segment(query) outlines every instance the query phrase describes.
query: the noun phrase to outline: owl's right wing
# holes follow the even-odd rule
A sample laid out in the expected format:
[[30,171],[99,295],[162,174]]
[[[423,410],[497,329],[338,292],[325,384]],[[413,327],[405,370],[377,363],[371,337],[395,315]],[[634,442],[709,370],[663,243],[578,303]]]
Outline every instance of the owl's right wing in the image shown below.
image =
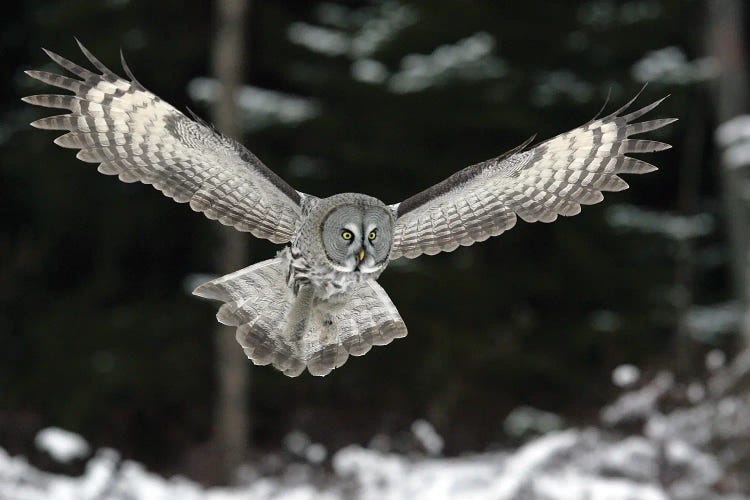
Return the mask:
[[465,168],[438,184],[392,207],[397,217],[391,259],[402,257],[413,258],[424,253],[430,255],[468,245],[498,235],[514,226],[518,216],[528,222],[553,222],[558,215],[571,216],[580,213],[581,205],[596,204],[603,199],[602,191],[619,191],[629,187],[617,174],[630,173],[639,174],[657,170],[652,164],[626,156],[627,153],[653,152],[670,148],[668,144],[648,140],[628,139],[633,135],[658,129],[676,120],[671,118],[632,123],[657,106],[663,99],[628,114],[621,115],[635,100],[637,96],[621,108],[604,118],[597,118],[582,126],[525,150],[533,138],[499,157]]
[[77,79],[41,71],[27,71],[30,76],[45,83],[71,91],[74,95],[38,95],[22,98],[25,102],[39,106],[71,110],[69,114],[43,118],[32,123],[37,128],[70,131],[53,141],[62,147],[78,149],[77,157],[83,161],[100,164],[98,170],[103,173],[118,176],[124,182],[140,182],[151,185],[179,203],[189,202],[191,208],[234,228],[277,243],[290,241],[301,218],[303,194],[295,190],[240,144],[219,134],[206,125],[192,120],[146,89],[135,79],[123,60],[123,67],[130,80],[121,78],[102,64],[79,42],[80,49],[99,72],[92,72],[50,51],[45,51],[52,60],[78,77]]

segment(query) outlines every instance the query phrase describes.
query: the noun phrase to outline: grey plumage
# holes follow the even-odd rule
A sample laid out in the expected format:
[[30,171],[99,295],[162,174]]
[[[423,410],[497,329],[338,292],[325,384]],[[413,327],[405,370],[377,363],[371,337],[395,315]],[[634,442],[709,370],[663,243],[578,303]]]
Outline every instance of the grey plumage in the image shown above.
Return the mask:
[[669,144],[630,137],[658,129],[674,122],[674,118],[635,122],[662,100],[624,115],[635,98],[615,112],[527,149],[533,138],[498,157],[466,168],[401,203],[388,206],[379,200],[363,194],[345,193],[322,199],[296,191],[240,144],[219,134],[200,120],[192,120],[147,90],[136,79],[121,56],[125,80],[107,68],[79,43],[81,50],[98,72],[93,72],[45,49],[48,56],[77,79],[41,71],[27,71],[32,78],[74,93],[66,95],[36,95],[22,99],[30,104],[69,110],[68,114],[42,118],[31,124],[38,128],[68,131],[53,142],[63,147],[77,149],[80,160],[99,164],[98,170],[126,182],[149,183],[166,195],[222,223],[277,243],[290,243],[278,256],[197,287],[194,294],[224,302],[216,316],[222,323],[237,326],[237,339],[250,360],[259,365],[271,364],[288,376],[297,376],[306,369],[319,377],[342,365],[350,355],[363,355],[374,345],[384,345],[408,332],[395,306],[376,281],[392,259],[449,251],[500,234],[514,226],[518,216],[527,221],[553,222],[559,215],[570,216],[579,213],[582,205],[601,202],[603,192],[628,188],[619,174],[651,172],[657,167],[625,155],[667,149]]
[[677,119],[666,119],[637,123],[632,122],[661,103],[663,99],[627,115],[620,115],[634,102],[635,98],[607,117],[593,120],[578,128],[541,143],[529,150],[521,151],[529,142],[501,156],[466,168],[439,184],[393,207],[399,215],[394,232],[392,258],[406,257],[413,258],[423,253],[430,255],[443,251],[452,251],[460,245],[468,245],[498,235],[514,226],[518,215],[527,222],[553,222],[559,215],[572,216],[580,212],[581,206],[597,203],[603,199],[602,191],[621,191],[629,186],[617,175],[624,173],[644,173],[656,170],[655,166],[624,155],[664,150],[672,146],[654,141],[628,139],[632,135],[661,128]]
[[178,202],[190,204],[191,208],[223,223],[277,243],[289,242],[300,221],[302,195],[288,185],[243,147],[192,120],[142,87],[139,83],[122,79],[108,69],[79,43],[81,50],[101,73],[94,73],[50,51],[45,51],[54,61],[81,79],[79,80],[40,71],[27,71],[28,75],[48,84],[72,91],[76,95],[37,95],[23,98],[24,102],[45,107],[68,109],[70,114],[43,118],[31,123],[36,128],[70,131],[54,140],[59,146],[80,150],[76,156],[83,161],[101,164],[97,170],[108,175],[117,175],[123,181],[150,184]]
[[[349,355],[360,356],[367,353],[373,345],[386,345],[394,339],[406,336],[407,330],[397,310],[381,287],[373,280],[361,280],[353,283],[347,291],[325,300],[316,295],[313,287],[306,285],[295,295],[286,283],[285,278],[291,258],[288,248],[273,259],[262,262],[202,285],[195,290],[196,295],[225,302],[217,315],[220,322],[237,327],[237,339],[249,358],[257,365],[271,364],[289,376],[298,376],[306,367],[314,375],[323,376],[344,363]],[[304,328],[296,328],[301,323]]]

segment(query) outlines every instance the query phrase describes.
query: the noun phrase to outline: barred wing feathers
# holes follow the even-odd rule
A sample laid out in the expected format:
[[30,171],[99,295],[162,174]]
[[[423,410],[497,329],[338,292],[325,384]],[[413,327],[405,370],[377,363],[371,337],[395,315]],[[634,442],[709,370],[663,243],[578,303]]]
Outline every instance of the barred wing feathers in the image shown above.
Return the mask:
[[524,150],[532,139],[499,157],[465,168],[442,182],[392,207],[397,215],[391,259],[402,257],[413,258],[423,254],[433,255],[442,251],[452,251],[460,245],[466,246],[500,234],[514,226],[518,216],[528,222],[553,222],[559,215],[570,216],[580,213],[581,205],[595,204],[603,199],[602,191],[623,191],[629,185],[618,176],[624,173],[642,174],[656,170],[656,166],[625,155],[629,153],[644,153],[669,149],[671,145],[655,141],[629,138],[634,135],[658,129],[675,121],[671,118],[639,122],[634,121],[661,104],[662,99],[629,114],[623,114],[637,97],[607,117],[595,119],[580,127],[552,138],[528,150]]
[[116,175],[124,182],[140,182],[151,185],[179,203],[189,202],[191,208],[234,228],[277,243],[289,242],[301,217],[301,194],[282,180],[249,151],[231,139],[222,136],[203,124],[192,120],[146,89],[135,79],[123,59],[122,64],[129,79],[123,79],[104,66],[79,42],[80,49],[99,72],[92,72],[50,51],[44,50],[52,60],[78,78],[72,78],[42,71],[27,71],[28,75],[45,83],[73,92],[73,95],[36,95],[23,98],[24,102],[45,107],[67,109],[72,113],[40,119],[32,123],[35,128],[70,131],[54,140],[56,144],[66,148],[80,149],[76,156],[83,161],[100,164],[98,170],[104,174]]

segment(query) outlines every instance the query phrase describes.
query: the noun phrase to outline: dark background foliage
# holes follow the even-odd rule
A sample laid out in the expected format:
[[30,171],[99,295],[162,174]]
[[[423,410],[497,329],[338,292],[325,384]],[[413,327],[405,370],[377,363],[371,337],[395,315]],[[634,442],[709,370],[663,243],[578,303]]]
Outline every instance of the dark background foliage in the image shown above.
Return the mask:
[[[111,445],[161,470],[175,467],[198,445],[208,440],[215,383],[212,356],[215,305],[198,300],[185,291],[188,275],[211,271],[216,245],[213,223],[145,186],[117,183],[52,144],[53,134],[26,125],[43,114],[19,101],[20,96],[44,92],[22,70],[51,68],[40,45],[82,63],[72,37],[77,36],[106,64],[119,71],[118,50],[122,47],[136,76],[148,88],[183,111],[188,106],[208,118],[208,109],[188,97],[187,82],[210,74],[211,6],[209,2],[118,0],[90,2],[13,1],[0,20],[0,63],[6,84],[0,91],[0,444],[15,453],[26,450],[36,429],[54,424],[80,432],[97,445]],[[586,422],[611,392],[610,371],[623,362],[654,368],[671,362],[675,343],[678,242],[659,234],[618,229],[607,221],[613,205],[631,204],[657,211],[719,213],[711,148],[694,145],[710,135],[712,117],[697,83],[655,81],[644,90],[640,104],[672,94],[653,116],[682,118],[654,138],[674,144],[674,149],[647,158],[661,167],[659,173],[627,179],[632,188],[551,225],[522,223],[501,237],[451,253],[394,263],[380,280],[409,325],[410,336],[349,362],[326,378],[289,379],[268,368],[248,367],[252,374],[251,401],[254,445],[274,449],[290,429],[302,429],[316,440],[334,446],[404,431],[415,418],[428,418],[447,439],[448,451],[480,450],[507,439],[501,422],[520,403],[560,413],[571,422]],[[370,55],[394,74],[407,54],[427,54],[483,31],[491,36],[504,69],[496,76],[474,79],[455,77],[417,92],[403,93],[352,78],[350,56],[315,53],[287,36],[291,23],[321,24],[317,1],[256,1],[252,6],[247,83],[314,99],[321,113],[297,125],[277,124],[247,133],[241,141],[297,189],[322,196],[344,191],[366,192],[393,204],[465,166],[499,154],[536,133],[541,140],[579,125],[595,115],[611,91],[609,110],[631,98],[642,87],[630,70],[648,51],[678,46],[691,60],[701,54],[700,37],[691,29],[702,15],[699,1],[498,2],[458,0],[404,2],[418,17]],[[696,268],[693,290],[696,303],[713,303],[729,297],[720,220],[715,231],[697,242],[698,252],[714,252],[715,264]],[[699,195],[681,206],[678,193],[690,155],[700,155]],[[271,244],[253,239],[250,260],[266,259],[277,250]],[[378,6],[368,2],[341,2],[334,5],[375,17]],[[583,93],[548,84],[556,74],[585,84]],[[704,130],[688,139],[686,128],[694,114]],[[643,6],[642,15],[628,14],[634,3]],[[720,338],[698,346],[699,350],[728,340]]]

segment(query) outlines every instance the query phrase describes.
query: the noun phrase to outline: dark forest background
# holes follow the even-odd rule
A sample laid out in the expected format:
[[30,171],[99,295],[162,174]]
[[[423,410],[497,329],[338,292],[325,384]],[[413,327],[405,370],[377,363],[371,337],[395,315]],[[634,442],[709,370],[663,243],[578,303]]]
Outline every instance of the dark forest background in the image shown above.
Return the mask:
[[[295,428],[330,447],[403,433],[416,418],[428,419],[446,439],[447,453],[487,449],[510,441],[502,422],[519,404],[557,413],[570,423],[586,423],[614,391],[610,376],[614,367],[628,362],[650,372],[666,366],[684,373],[701,372],[700,355],[712,348],[739,348],[736,281],[723,183],[713,137],[719,119],[710,85],[717,71],[706,42],[706,2],[669,0],[557,2],[426,1],[330,2],[254,0],[246,16],[244,83],[254,86],[246,95],[241,141],[298,190],[324,196],[344,191],[365,192],[393,204],[470,164],[495,156],[536,133],[541,140],[582,124],[595,115],[610,94],[610,111],[628,100],[650,81],[638,102],[644,104],[671,94],[651,117],[678,117],[681,121],[650,135],[675,147],[645,158],[661,168],[654,174],[627,177],[630,188],[555,224],[523,224],[500,237],[446,254],[394,262],[380,280],[410,328],[408,337],[353,360],[327,377],[289,379],[267,367],[248,366],[249,450],[273,450]],[[53,134],[27,126],[45,113],[19,102],[21,96],[47,92],[22,71],[53,68],[40,46],[82,63],[73,35],[116,72],[121,47],[135,75],[149,89],[177,107],[210,119],[212,46],[216,24],[212,2],[116,0],[94,1],[12,1],[0,19],[0,64],[6,85],[0,86],[0,445],[13,453],[27,453],[37,429],[54,424],[80,433],[97,446],[112,446],[160,471],[185,470],[211,441],[217,387],[214,347],[216,306],[188,294],[198,274],[214,274],[219,245],[214,223],[141,184],[123,184],[52,144]],[[248,235],[248,263],[269,258],[278,248]]]

